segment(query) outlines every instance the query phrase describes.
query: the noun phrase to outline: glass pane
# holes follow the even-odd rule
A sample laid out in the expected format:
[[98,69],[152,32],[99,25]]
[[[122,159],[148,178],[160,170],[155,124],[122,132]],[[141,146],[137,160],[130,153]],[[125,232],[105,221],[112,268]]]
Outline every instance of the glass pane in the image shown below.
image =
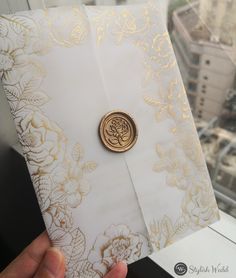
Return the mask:
[[197,129],[215,192],[219,207],[226,212],[236,217],[236,80],[235,76],[236,70],[236,0],[223,1],[211,0],[190,1],[182,0],[173,0],[169,2],[168,17],[168,26],[173,46],[184,82],[190,105],[194,116]]

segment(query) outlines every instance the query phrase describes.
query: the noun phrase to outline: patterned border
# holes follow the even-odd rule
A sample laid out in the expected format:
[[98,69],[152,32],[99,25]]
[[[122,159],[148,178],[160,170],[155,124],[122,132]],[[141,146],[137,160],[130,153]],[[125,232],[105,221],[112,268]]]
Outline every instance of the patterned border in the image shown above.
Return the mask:
[[[85,235],[73,224],[72,211],[78,208],[91,189],[85,177],[97,168],[97,164],[92,161],[84,162],[84,151],[78,142],[70,149],[67,138],[62,129],[45,115],[42,108],[51,99],[41,89],[42,82],[46,75],[45,71],[37,59],[37,55],[46,55],[54,46],[63,47],[71,47],[85,43],[88,33],[88,24],[82,8],[75,7],[5,16],[1,16],[0,27],[0,74],[5,93],[8,99],[15,122],[18,134],[29,169],[38,199],[47,228],[54,245],[62,249],[67,259],[68,277],[102,277],[115,261],[122,260],[132,262],[144,256],[143,251],[149,249],[147,240],[140,234],[134,233],[124,224],[112,225],[102,234],[98,236],[87,257],[85,257],[86,241]],[[209,186],[207,173],[197,137],[194,130],[191,114],[183,87],[177,80],[173,79],[168,81],[168,86],[159,89],[156,97],[144,94],[144,102],[154,107],[157,123],[171,118],[173,125],[169,133],[173,133],[176,149],[168,145],[157,144],[156,152],[159,160],[152,169],[158,173],[164,172],[168,186],[174,186],[185,193],[182,202],[182,214],[176,219],[175,223],[165,214],[162,219],[154,219],[149,225],[150,240],[155,250],[166,246],[184,236],[189,229],[198,229],[215,221],[218,217],[218,212],[212,190]],[[160,85],[163,76],[177,68],[168,34],[166,32],[152,34],[155,24],[155,18],[158,11],[152,4],[144,5],[139,17],[131,13],[131,9],[126,8],[118,9],[112,8],[102,9],[98,8],[92,22],[96,29],[98,46],[109,37],[119,44],[126,40],[130,41],[143,51],[146,71],[143,84],[147,92],[149,84],[157,81]],[[200,179],[193,183],[191,168],[201,175]],[[185,161],[192,161],[191,166]],[[39,17],[37,22],[32,18]],[[167,157],[176,158],[171,160]]]
[[78,208],[91,189],[85,176],[96,169],[97,163],[92,161],[84,162],[84,152],[81,145],[77,143],[70,149],[66,136],[61,128],[44,114],[43,107],[50,99],[46,93],[41,90],[41,85],[46,73],[42,66],[37,60],[37,56],[46,54],[52,50],[54,46],[65,47],[71,47],[82,44],[86,41],[89,31],[87,21],[82,8],[75,7],[73,8],[52,10],[38,11],[39,14],[30,13],[2,16],[0,22],[0,74],[4,90],[10,105],[25,158],[27,162],[41,210],[50,238],[55,246],[61,249],[65,255],[67,267],[67,277],[102,277],[116,261],[123,260],[130,263],[145,256],[144,251],[149,249],[148,242],[146,238],[140,234],[134,233],[125,224],[112,225],[106,229],[102,235],[98,235],[87,257],[83,257],[86,250],[86,237],[78,227],[74,227],[72,211]]

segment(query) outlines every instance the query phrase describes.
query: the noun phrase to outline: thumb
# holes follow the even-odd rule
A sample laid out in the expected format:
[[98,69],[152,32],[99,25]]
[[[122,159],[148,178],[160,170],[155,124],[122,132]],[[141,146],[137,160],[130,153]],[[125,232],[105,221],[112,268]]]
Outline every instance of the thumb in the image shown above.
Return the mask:
[[57,249],[53,247],[47,250],[43,259],[34,277],[35,278],[60,278],[64,277],[65,269],[64,257],[63,256],[61,252]]
[[104,278],[125,278],[127,274],[127,267],[126,263],[125,263],[121,261],[122,262],[118,262]]

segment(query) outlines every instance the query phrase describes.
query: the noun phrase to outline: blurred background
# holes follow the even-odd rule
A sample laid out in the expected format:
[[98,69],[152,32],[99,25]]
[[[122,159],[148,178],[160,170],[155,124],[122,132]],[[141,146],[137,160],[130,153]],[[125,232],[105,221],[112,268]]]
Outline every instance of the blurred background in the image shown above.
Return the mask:
[[[160,0],[166,22],[180,69],[202,146],[217,200],[220,209],[236,218],[236,0],[201,0],[197,1],[179,0]],[[0,245],[11,245],[16,255],[27,242],[23,242],[14,249],[15,244],[22,235],[30,241],[36,234],[29,233],[27,227],[33,225],[36,231],[44,229],[43,221],[38,221],[40,214],[26,166],[18,143],[14,125],[10,115],[9,105],[0,87],[0,220]],[[50,7],[69,4],[82,3],[90,5],[114,5],[140,3],[146,1],[138,0],[36,0],[0,0],[0,13],[11,13],[22,10]],[[0,261],[8,260],[6,255],[1,258],[0,251]],[[19,227],[17,232],[13,227]],[[9,253],[9,258],[15,255]],[[2,229],[3,225],[9,228]],[[10,240],[14,236],[14,241]]]
[[220,209],[236,217],[236,73],[236,0],[204,0],[196,1],[175,0],[169,1],[168,14],[168,27],[171,38],[190,104],[207,164],[211,177],[215,193]]

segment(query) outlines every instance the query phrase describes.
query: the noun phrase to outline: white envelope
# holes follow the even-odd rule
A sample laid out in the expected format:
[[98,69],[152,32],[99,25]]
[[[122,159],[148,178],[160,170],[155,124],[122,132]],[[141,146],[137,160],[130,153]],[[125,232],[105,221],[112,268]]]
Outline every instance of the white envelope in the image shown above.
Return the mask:
[[[219,218],[218,209],[189,106],[166,27],[161,17],[162,11],[151,2],[133,6],[99,7],[73,6],[23,12],[2,16],[0,22],[0,64],[1,78],[16,126],[17,131],[49,236],[54,244],[64,252],[68,268],[67,277],[102,277],[114,263],[121,260],[131,263],[144,257],[214,222]],[[116,110],[126,111],[134,120],[138,131],[137,140],[133,147],[126,152],[118,153],[110,151],[104,147],[98,133],[101,118],[109,112]]]

